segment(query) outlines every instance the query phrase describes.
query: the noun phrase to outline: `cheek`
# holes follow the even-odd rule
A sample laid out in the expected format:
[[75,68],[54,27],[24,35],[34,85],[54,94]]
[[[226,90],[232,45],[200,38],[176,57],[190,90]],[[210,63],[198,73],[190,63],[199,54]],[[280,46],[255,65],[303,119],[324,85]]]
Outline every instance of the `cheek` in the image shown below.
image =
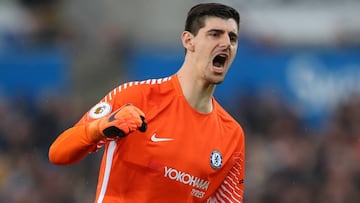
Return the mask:
[[210,49],[204,46],[201,46],[203,47],[199,47],[197,50],[197,54],[199,58],[200,57],[201,60],[206,60],[206,61],[211,59],[211,53]]
[[237,44],[232,46],[231,47],[232,52],[236,53],[237,51],[238,45]]
[[230,61],[233,61],[236,56],[237,52],[237,48],[234,48],[230,51],[232,52]]

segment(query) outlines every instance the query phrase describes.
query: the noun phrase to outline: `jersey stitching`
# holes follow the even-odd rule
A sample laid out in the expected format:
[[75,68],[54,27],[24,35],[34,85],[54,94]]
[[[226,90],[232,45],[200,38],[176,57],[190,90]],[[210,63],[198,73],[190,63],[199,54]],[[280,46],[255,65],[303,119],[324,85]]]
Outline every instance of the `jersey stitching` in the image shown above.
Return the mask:
[[114,88],[114,90],[110,92],[109,93],[109,94],[105,96],[104,101],[105,102],[111,101],[115,95],[123,90],[124,90],[130,87],[135,86],[141,85],[145,84],[152,85],[160,84],[164,82],[170,81],[172,77],[170,76],[168,77],[157,79],[149,79],[141,81],[133,81],[127,82],[118,86],[117,88]]

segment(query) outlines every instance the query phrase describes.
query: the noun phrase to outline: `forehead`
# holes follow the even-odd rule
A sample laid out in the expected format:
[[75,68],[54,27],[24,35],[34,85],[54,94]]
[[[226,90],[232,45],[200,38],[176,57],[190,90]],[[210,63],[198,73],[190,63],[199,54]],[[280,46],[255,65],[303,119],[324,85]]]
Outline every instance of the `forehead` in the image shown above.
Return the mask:
[[212,29],[226,30],[224,31],[238,33],[238,28],[237,24],[235,20],[231,18],[227,19],[225,19],[217,17],[207,17],[205,20],[205,26],[201,29],[205,31],[205,32]]

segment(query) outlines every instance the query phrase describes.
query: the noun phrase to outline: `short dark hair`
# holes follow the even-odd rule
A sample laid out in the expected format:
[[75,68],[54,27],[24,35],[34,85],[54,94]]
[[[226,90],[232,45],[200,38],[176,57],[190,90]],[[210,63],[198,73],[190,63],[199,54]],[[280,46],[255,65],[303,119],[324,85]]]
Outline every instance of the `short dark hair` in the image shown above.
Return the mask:
[[229,6],[223,4],[217,3],[202,3],[194,6],[188,11],[185,27],[185,31],[187,31],[193,34],[193,35],[197,35],[197,34],[199,30],[200,29],[205,26],[205,21],[206,17],[219,17],[225,19],[234,19],[236,22],[239,30],[240,16],[237,10]]

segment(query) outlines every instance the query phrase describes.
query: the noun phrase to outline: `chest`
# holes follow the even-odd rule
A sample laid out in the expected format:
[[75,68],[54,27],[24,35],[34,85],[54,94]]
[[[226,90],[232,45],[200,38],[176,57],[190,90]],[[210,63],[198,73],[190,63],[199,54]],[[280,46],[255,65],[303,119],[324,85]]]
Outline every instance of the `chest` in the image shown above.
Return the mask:
[[128,154],[127,159],[133,163],[154,170],[165,173],[171,169],[198,177],[207,178],[220,169],[232,153],[228,146],[231,141],[229,139],[231,132],[227,129],[222,121],[214,114],[202,115],[188,108],[183,104],[173,103],[164,107],[154,108],[150,111],[146,113],[148,128],[145,133],[137,132],[127,137],[121,147]]

